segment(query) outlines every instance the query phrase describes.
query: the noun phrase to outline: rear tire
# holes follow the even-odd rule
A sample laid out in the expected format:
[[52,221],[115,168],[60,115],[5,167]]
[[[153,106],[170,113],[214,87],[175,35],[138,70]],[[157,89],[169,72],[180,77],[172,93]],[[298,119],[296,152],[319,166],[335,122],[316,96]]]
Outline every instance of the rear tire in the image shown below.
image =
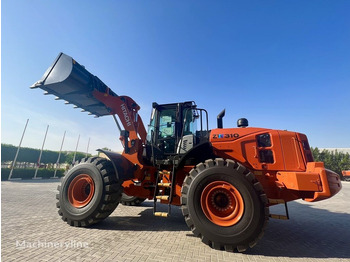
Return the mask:
[[269,217],[269,211],[267,205],[267,198],[260,183],[255,178],[253,174],[242,165],[231,160],[218,159],[212,160],[208,160],[203,163],[198,164],[189,174],[185,179],[181,191],[182,195],[181,198],[182,210],[186,223],[195,236],[199,236],[204,243],[216,249],[244,252],[248,247],[252,247],[261,239]]
[[123,190],[121,181],[118,180],[111,162],[109,160],[101,158],[94,157],[92,158],[85,158],[75,164],[67,173],[62,180],[61,186],[57,186],[59,192],[56,197],[58,200],[57,205],[59,214],[65,222],[72,226],[81,226],[85,227],[98,222],[108,217],[115,209],[118,206],[121,196]]
[[122,196],[120,202],[122,205],[131,206],[137,206],[139,205],[147,199],[143,198],[138,198],[140,197],[126,195],[125,193],[122,193]]

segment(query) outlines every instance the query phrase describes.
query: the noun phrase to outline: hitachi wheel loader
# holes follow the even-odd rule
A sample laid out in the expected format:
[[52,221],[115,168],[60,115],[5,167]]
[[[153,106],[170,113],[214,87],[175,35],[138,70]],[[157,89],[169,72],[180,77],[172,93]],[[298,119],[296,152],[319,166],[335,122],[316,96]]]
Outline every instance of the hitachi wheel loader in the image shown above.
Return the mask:
[[[138,204],[146,199],[154,201],[154,215],[165,218],[171,215],[171,206],[179,206],[190,230],[206,244],[216,249],[242,252],[254,246],[262,236],[269,218],[288,219],[287,202],[299,199],[312,202],[330,198],[342,189],[339,175],[325,168],[323,162],[314,162],[307,137],[301,133],[264,128],[248,127],[248,119],[242,118],[237,121],[237,127],[223,128],[224,110],[217,117],[217,128],[208,129],[208,114],[206,110],[197,106],[193,101],[164,104],[154,103],[147,132],[139,114],[140,106],[130,97],[117,95],[97,77],[88,72],[84,67],[67,55],[60,53],[41,79],[30,87],[43,89],[46,94],[51,94],[97,117],[113,116],[120,133],[120,139],[124,149],[121,154],[100,149],[102,157],[85,158],[75,163],[67,172],[58,188],[57,205],[59,215],[71,226],[86,227],[105,219],[114,211],[120,202],[130,205]],[[269,214],[269,206],[280,204],[285,205],[285,214]]]
[[350,170],[348,171],[342,171],[342,173],[344,181],[350,181]]

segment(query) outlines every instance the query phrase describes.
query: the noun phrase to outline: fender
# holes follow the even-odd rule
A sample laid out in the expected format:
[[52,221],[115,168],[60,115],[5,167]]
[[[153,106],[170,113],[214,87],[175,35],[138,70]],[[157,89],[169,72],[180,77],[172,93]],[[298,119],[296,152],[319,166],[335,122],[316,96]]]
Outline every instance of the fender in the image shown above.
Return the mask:
[[134,178],[134,165],[121,154],[114,152],[98,149],[97,151],[102,153],[106,155],[108,159],[112,162],[117,179],[124,181],[127,180]]
[[[206,160],[214,157],[212,146],[210,142],[205,142],[196,146],[191,149],[185,154],[184,154],[179,162],[178,167],[179,168],[180,168],[186,165],[195,165]],[[189,161],[192,162],[191,159],[195,159],[195,163],[188,163]]]

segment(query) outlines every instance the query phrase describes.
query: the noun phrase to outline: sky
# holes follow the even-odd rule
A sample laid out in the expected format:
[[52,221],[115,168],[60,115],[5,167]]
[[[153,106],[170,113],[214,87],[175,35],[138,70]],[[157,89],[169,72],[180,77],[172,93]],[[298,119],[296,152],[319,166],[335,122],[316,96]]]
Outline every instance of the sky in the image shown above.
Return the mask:
[[38,81],[60,52],[64,52],[86,67],[88,71],[97,76],[117,94],[131,96],[141,107],[140,114],[146,126],[149,121],[152,101],[160,104],[195,100],[199,107],[207,109],[209,113],[209,128],[216,128],[216,115],[225,107],[224,127],[236,127],[237,118],[246,117],[250,126],[302,132],[307,135],[311,146],[322,148],[349,148],[350,142],[350,1],[321,1],[317,0],[297,1],[155,1],[84,1],[8,0],[1,3],[1,142],[18,146],[27,118],[29,122],[22,146],[41,148],[47,124],[49,128],[44,149],[59,150],[64,131],[68,132],[62,149],[74,151],[80,134],[78,150],[85,153],[90,138],[89,153],[95,153],[96,149],[106,147],[118,152],[122,149],[119,139],[119,132],[111,116],[95,118],[61,101],[55,101],[53,96],[44,96],[42,90],[29,88],[34,82]]

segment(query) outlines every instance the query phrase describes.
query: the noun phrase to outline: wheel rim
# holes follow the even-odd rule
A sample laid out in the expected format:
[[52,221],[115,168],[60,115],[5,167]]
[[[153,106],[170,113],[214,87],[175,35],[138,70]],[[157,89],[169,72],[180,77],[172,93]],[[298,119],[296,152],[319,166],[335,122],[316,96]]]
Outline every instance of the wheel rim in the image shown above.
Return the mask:
[[80,208],[81,208],[89,204],[94,194],[95,188],[93,179],[89,175],[85,174],[81,174],[79,175],[73,179],[69,186],[68,191],[68,197],[69,201],[73,207]]
[[201,206],[203,211],[205,215],[210,221],[219,226],[230,226],[234,225],[238,223],[242,217],[244,212],[244,202],[242,197],[240,193],[234,186],[227,182],[223,181],[216,181],[212,182],[205,187],[201,195]]

